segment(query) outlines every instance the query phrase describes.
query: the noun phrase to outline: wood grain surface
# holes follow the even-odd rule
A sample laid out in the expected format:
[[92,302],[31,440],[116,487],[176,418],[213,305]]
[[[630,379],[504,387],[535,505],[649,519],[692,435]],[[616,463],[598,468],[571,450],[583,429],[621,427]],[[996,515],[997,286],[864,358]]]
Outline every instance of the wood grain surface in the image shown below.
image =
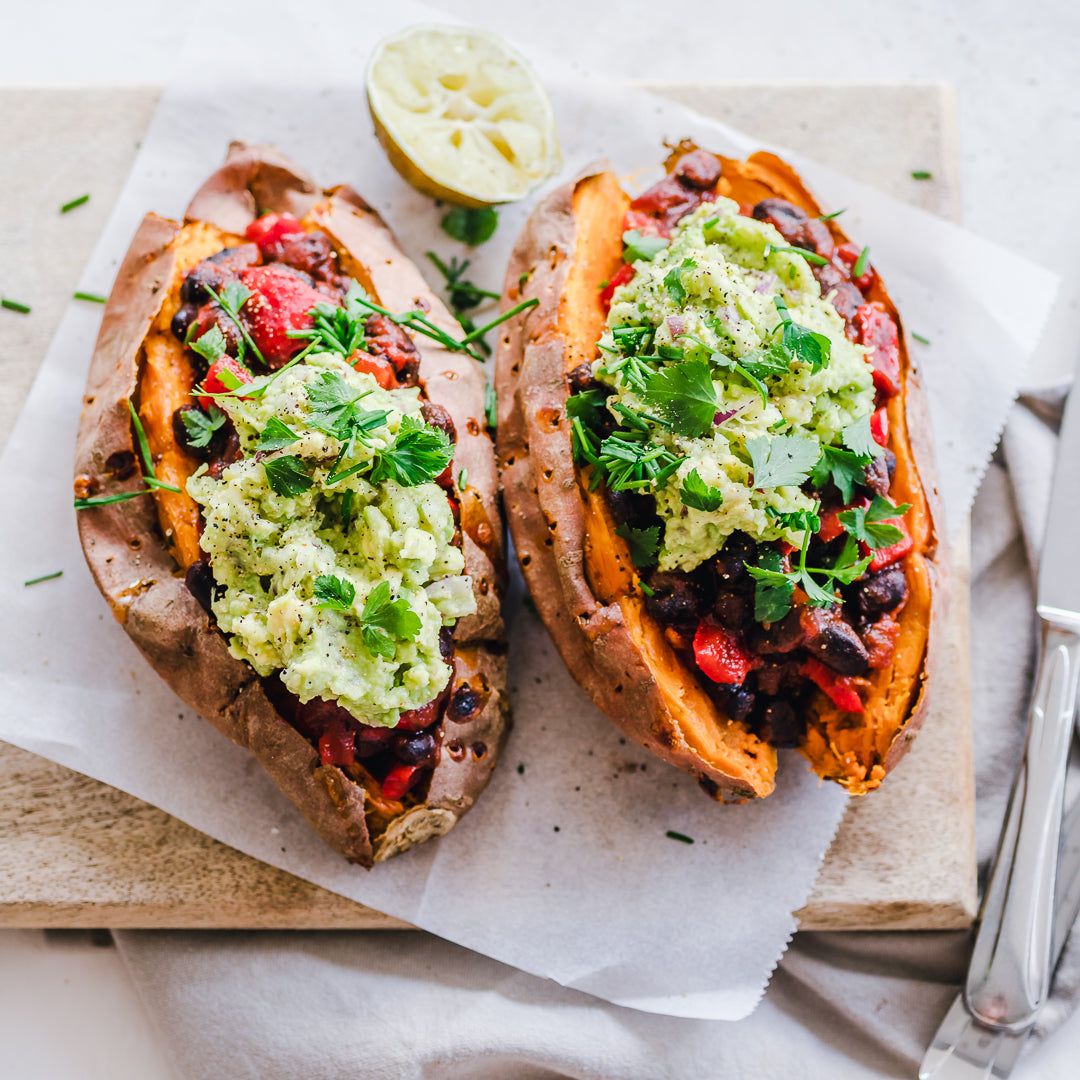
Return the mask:
[[[9,745],[0,743],[0,927],[100,927],[390,928],[406,925],[237,852],[140,800]],[[155,88],[0,90],[0,251],[0,295],[31,304],[30,316],[0,310],[0,447],[6,440],[77,280],[115,200],[157,103]],[[968,558],[966,534],[953,551],[953,598],[941,679],[920,738],[883,788],[851,803],[807,905],[797,913],[804,929],[923,929],[967,926],[975,912],[974,802],[968,672]],[[944,216],[956,217],[959,204],[955,106],[950,90],[941,86],[838,86],[677,84],[649,87],[769,141],[792,147],[886,192]],[[75,214],[59,215],[59,205],[88,191],[93,198]],[[932,181],[914,181],[912,170],[929,170]]]

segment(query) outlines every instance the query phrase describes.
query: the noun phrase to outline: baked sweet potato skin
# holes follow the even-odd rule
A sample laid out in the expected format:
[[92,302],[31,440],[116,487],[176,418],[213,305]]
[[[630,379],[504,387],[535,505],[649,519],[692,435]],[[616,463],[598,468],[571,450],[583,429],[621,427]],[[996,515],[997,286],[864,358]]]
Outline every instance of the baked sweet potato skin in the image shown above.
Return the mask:
[[[458,623],[451,693],[482,674],[488,689],[482,709],[453,723],[454,737],[467,746],[484,743],[483,759],[463,768],[444,740],[425,801],[388,822],[371,814],[371,800],[362,786],[336,766],[322,766],[315,747],[277,713],[253,669],[230,656],[225,641],[184,584],[180,545],[167,543],[151,495],[78,512],[79,533],[92,575],[116,616],[145,657],[178,695],[231,740],[249,749],[327,843],[347,859],[368,866],[449,829],[472,804],[492,773],[508,726],[505,655],[499,597],[505,570],[493,446],[484,426],[484,379],[473,360],[424,339],[417,342],[421,355],[420,374],[430,398],[449,410],[458,432],[454,473],[468,467],[472,517],[462,516],[466,571],[473,577],[479,612]],[[75,454],[76,490],[81,494],[119,493],[142,485],[128,403],[138,408],[145,342],[174,282],[180,224],[151,214],[144,219],[121,266],[106,307],[89,374]],[[433,320],[454,333],[458,326],[397,244],[383,220],[350,188],[325,192],[273,147],[233,144],[226,164],[205,183],[187,208],[187,222],[204,221],[230,234],[241,234],[257,213],[289,211],[299,217],[315,212],[345,261],[369,270],[366,285],[392,311],[427,304]]]
[[[574,266],[589,265],[594,281],[610,278],[621,263],[621,219],[628,202],[610,171],[600,163],[551,194],[534,212],[517,243],[505,280],[504,306],[534,296],[540,304],[501,335],[495,376],[499,403],[498,452],[508,524],[534,601],[568,668],[596,705],[636,741],[704,782],[705,789],[742,798],[768,795],[774,785],[775,753],[753,737],[741,740],[731,729],[740,727],[722,715],[673,653],[661,657],[650,620],[625,584],[610,588],[613,577],[633,578],[626,547],[606,522],[601,499],[587,495],[573,460],[570,430],[566,420],[567,374],[578,363],[592,361],[603,322],[587,302],[573,296]],[[875,787],[906,751],[925,714],[945,600],[945,566],[937,549],[940,509],[935,486],[929,422],[919,379],[906,348],[902,348],[903,389],[888,409],[902,477],[896,499],[912,502],[920,547],[909,559],[908,576],[922,582],[923,607],[911,604],[916,671],[908,686],[891,687],[889,670],[880,674],[873,691],[879,700],[866,712],[872,745],[864,762],[836,743],[843,716],[828,717],[824,699],[815,702],[819,745],[803,747],[816,771],[858,793]],[[724,158],[720,193],[750,204],[767,197],[784,197],[816,216],[821,211],[794,171],[773,154],[755,154],[744,163]],[[903,325],[880,285],[874,295]],[[670,163],[693,148],[685,142],[674,151]],[[707,732],[718,732],[714,746],[708,746]]]

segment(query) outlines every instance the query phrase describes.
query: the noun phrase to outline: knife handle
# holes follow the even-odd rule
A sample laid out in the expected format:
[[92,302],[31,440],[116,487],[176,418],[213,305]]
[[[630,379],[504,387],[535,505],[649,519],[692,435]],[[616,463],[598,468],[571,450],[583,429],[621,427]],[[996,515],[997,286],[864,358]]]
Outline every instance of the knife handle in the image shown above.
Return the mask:
[[965,990],[968,1009],[983,1024],[995,1030],[1018,1031],[1028,1027],[1049,993],[1054,895],[1068,753],[1076,703],[1080,636],[1075,630],[1042,621],[1042,647],[1030,712],[1026,745],[1010,798],[997,855],[987,884]]

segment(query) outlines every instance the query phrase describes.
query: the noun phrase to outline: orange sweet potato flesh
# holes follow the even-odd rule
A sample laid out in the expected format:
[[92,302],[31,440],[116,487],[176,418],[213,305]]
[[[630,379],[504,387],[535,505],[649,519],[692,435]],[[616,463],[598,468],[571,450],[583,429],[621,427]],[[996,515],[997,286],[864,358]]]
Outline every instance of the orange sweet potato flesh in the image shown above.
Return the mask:
[[80,538],[93,577],[129,636],[178,695],[230,739],[249,749],[322,838],[348,860],[369,866],[448,830],[472,805],[493,772],[508,726],[505,646],[499,594],[505,575],[494,448],[484,422],[484,374],[472,359],[427,340],[418,341],[421,379],[429,397],[449,410],[457,431],[453,472],[468,471],[469,486],[462,496],[463,552],[478,604],[478,613],[457,622],[451,691],[469,685],[479,703],[469,716],[444,719],[444,743],[425,795],[389,802],[362,769],[322,765],[314,746],[276,712],[252,668],[230,656],[225,642],[184,584],[183,570],[199,557],[197,507],[183,489],[198,463],[175,441],[173,411],[189,401],[195,373],[170,329],[184,273],[204,257],[240,241],[245,228],[261,210],[287,211],[329,234],[343,267],[394,311],[426,305],[431,319],[453,335],[461,330],[371,207],[347,186],[324,191],[273,147],[234,144],[225,165],[208,179],[192,201],[183,224],[149,214],[143,221],[121,266],[106,308],[89,374],[75,456],[76,490],[106,495],[141,487],[129,407],[133,403],[145,429],[157,477],[182,489],[83,510],[78,516]]
[[[598,294],[622,263],[621,225],[629,200],[610,171],[598,166],[551,195],[533,214],[517,244],[506,276],[505,305],[533,296],[541,301],[522,323],[505,332],[497,356],[496,383],[499,394],[498,450],[508,521],[529,590],[568,667],[599,708],[646,748],[698,777],[709,792],[741,798],[767,796],[774,787],[776,752],[718,709],[645,610],[625,541],[614,534],[614,524],[602,495],[588,490],[588,473],[574,467],[566,415],[567,372],[594,359],[607,316]],[[921,721],[944,594],[944,569],[937,561],[936,507],[927,418],[916,374],[902,350],[903,389],[889,404],[890,444],[899,461],[890,496],[913,505],[906,517],[916,548],[904,561],[910,597],[899,617],[900,634],[892,668],[872,673],[863,716],[839,713],[820,693],[811,707],[804,753],[817,773],[859,794],[875,787],[904,752]],[[719,193],[749,205],[768,197],[784,198],[816,215],[821,211],[794,171],[772,154],[756,154],[744,162],[724,158]],[[874,294],[900,322],[884,290],[878,285]],[[694,146],[684,143],[673,149],[668,167]],[[838,243],[846,239],[831,222]]]

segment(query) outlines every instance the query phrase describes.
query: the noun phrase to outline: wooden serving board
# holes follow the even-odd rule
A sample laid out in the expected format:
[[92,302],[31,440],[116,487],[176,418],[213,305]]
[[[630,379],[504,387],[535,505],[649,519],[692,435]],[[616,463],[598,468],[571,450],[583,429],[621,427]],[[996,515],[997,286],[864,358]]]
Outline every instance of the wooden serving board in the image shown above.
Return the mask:
[[[0,743],[0,927],[102,927],[390,928],[406,925],[237,852],[136,798],[14,747]],[[0,310],[0,445],[6,440],[76,281],[113,205],[158,100],[158,89],[0,90],[0,190],[6,193],[0,209],[0,293],[33,304],[30,317]],[[967,926],[975,912],[974,816],[968,651],[968,549],[966,533],[953,552],[953,596],[938,690],[922,733],[904,762],[881,790],[851,803],[807,905],[797,913],[804,929],[935,929]],[[944,86],[676,85],[649,87],[728,123],[807,154],[885,192],[939,214],[956,218],[959,202],[954,98]],[[60,216],[57,207],[87,190],[94,196],[77,214]],[[931,181],[914,181],[912,169],[932,172]]]

